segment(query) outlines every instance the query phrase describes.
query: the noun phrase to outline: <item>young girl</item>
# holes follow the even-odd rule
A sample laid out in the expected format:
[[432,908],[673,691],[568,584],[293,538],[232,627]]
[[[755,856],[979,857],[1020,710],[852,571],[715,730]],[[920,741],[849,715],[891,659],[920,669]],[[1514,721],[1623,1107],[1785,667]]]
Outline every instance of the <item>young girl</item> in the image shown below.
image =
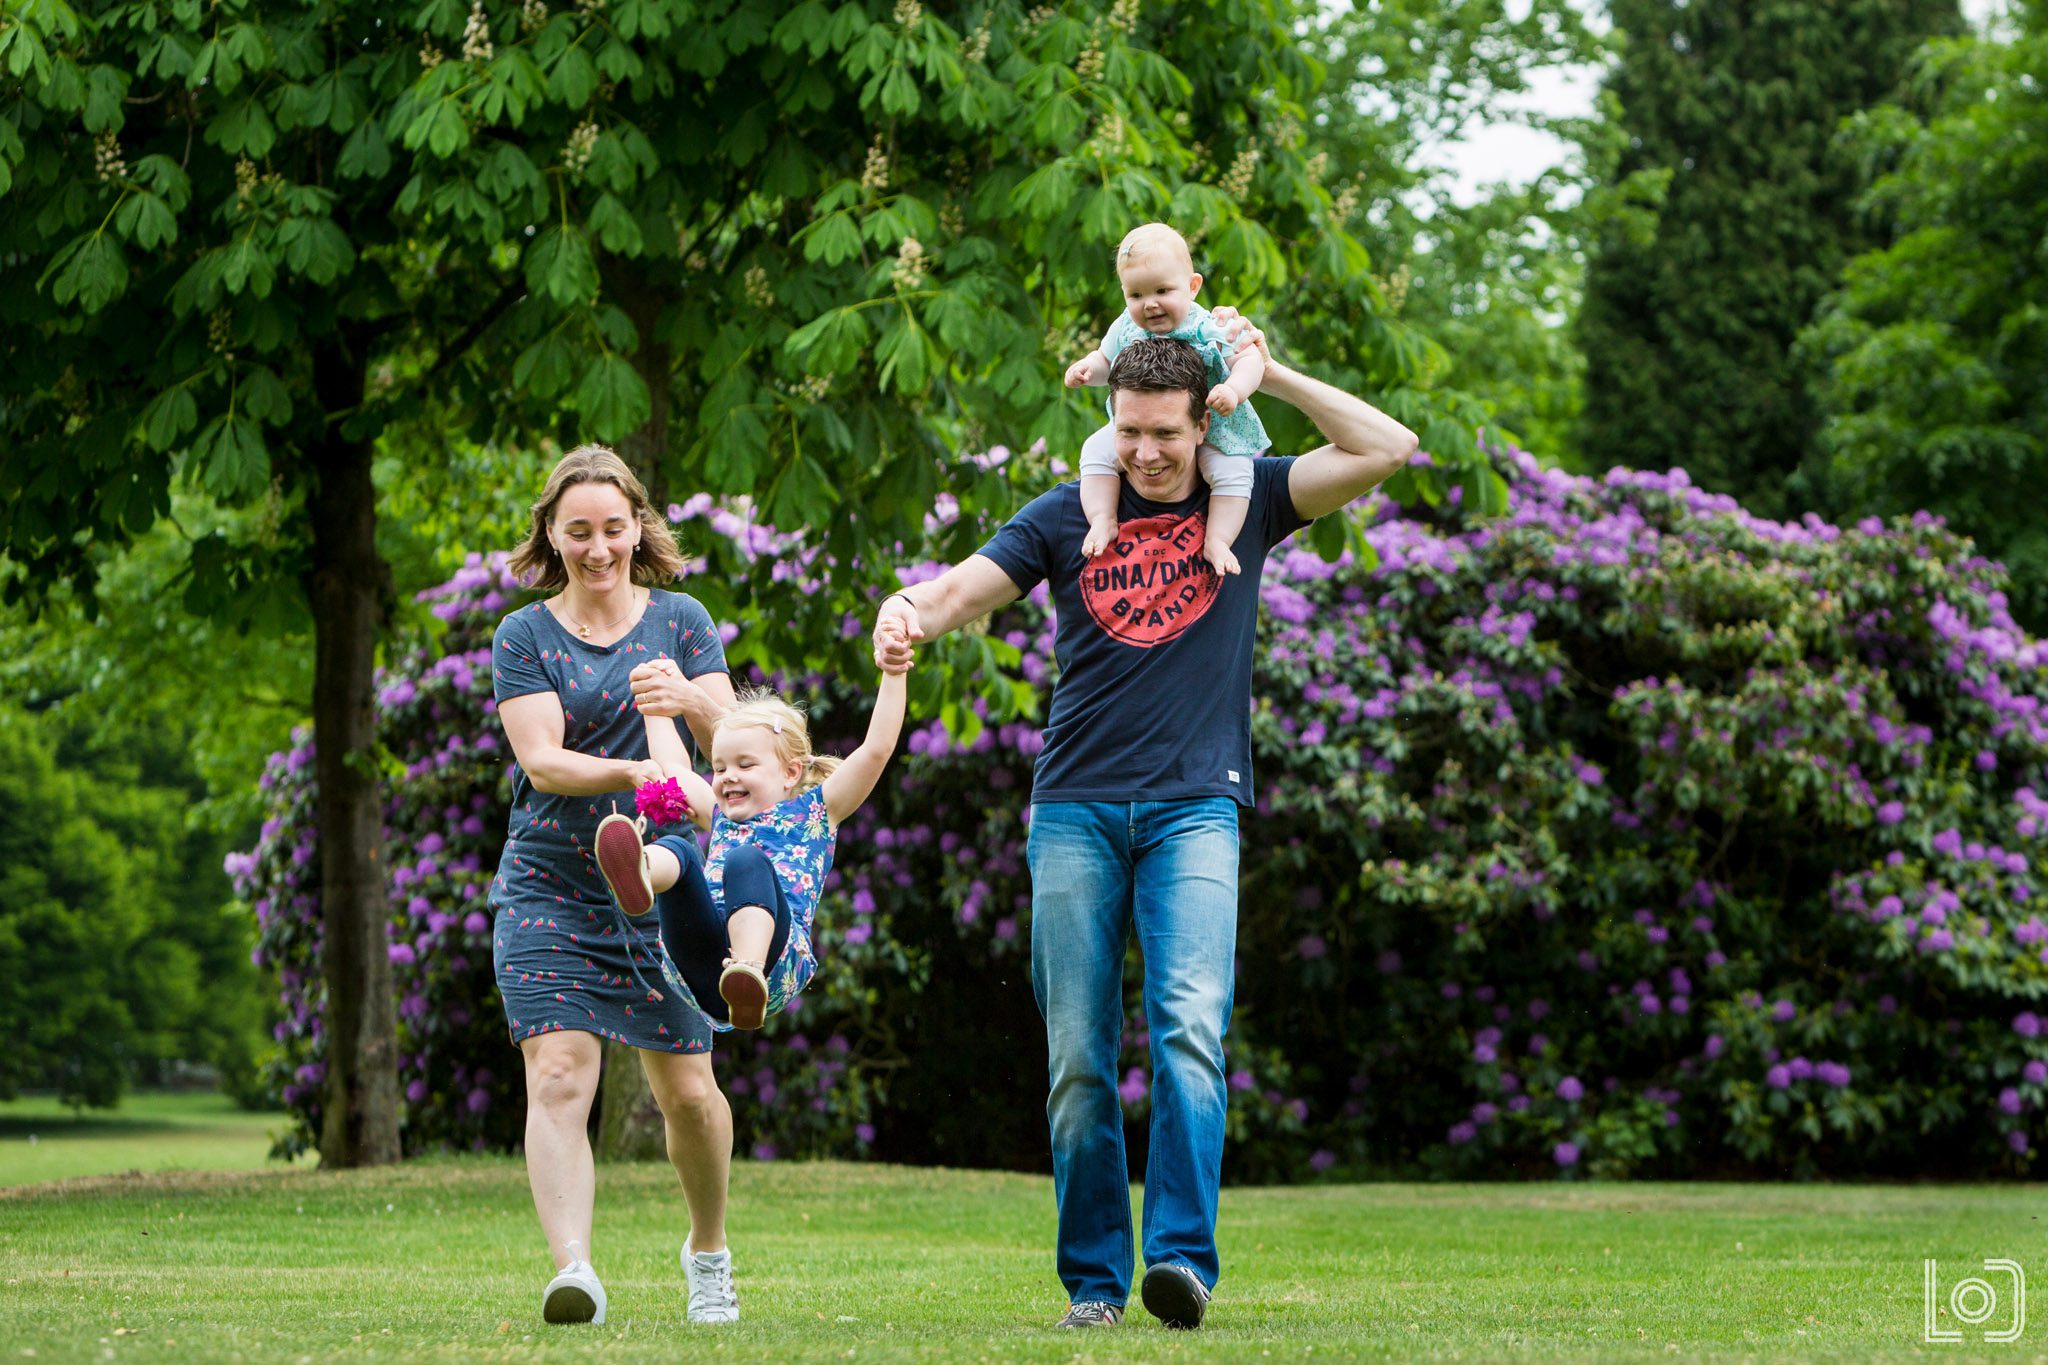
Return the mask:
[[[1193,271],[1190,249],[1180,234],[1166,224],[1152,223],[1133,229],[1118,247],[1116,263],[1127,306],[1096,349],[1069,367],[1064,380],[1068,387],[1106,385],[1112,361],[1132,342],[1147,336],[1170,337],[1194,345],[1204,356],[1212,386],[1206,401],[1212,414],[1205,443],[1198,452],[1199,468],[1211,491],[1203,555],[1220,575],[1241,571],[1231,547],[1247,517],[1253,478],[1251,460],[1271,444],[1249,400],[1264,378],[1264,362],[1255,347],[1247,347],[1234,363],[1230,359],[1231,343],[1205,308],[1194,302],[1204,277]],[[1089,560],[1107,548],[1117,536],[1119,489],[1112,427],[1105,427],[1084,444],[1081,460],[1081,502],[1090,526],[1081,553]]]
[[811,934],[815,910],[832,862],[837,826],[866,801],[895,749],[906,710],[906,676],[883,674],[865,741],[845,760],[813,754],[804,715],[766,689],[749,691],[714,723],[709,784],[694,772],[672,719],[647,716],[649,754],[680,785],[690,820],[712,834],[708,856],[685,834],[671,833],[642,848],[643,820],[618,814],[605,816],[596,833],[595,858],[617,902],[628,915],[639,916],[658,904],[663,942],[679,984],[717,1029],[758,1029],[806,986],[818,968]]

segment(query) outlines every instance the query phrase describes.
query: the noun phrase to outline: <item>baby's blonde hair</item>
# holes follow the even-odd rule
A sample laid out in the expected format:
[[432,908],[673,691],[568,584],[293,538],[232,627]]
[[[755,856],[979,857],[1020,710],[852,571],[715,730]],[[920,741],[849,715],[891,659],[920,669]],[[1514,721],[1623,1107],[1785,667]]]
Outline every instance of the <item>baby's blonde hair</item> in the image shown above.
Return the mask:
[[802,712],[768,688],[748,688],[739,693],[734,707],[723,713],[715,722],[713,735],[742,728],[758,727],[770,730],[777,759],[784,763],[796,762],[802,769],[795,791],[802,792],[816,786],[840,766],[841,758],[813,753],[806,719]]
[[1183,236],[1166,223],[1153,222],[1136,227],[1126,234],[1117,248],[1115,263],[1119,271],[1132,262],[1164,253],[1176,258],[1193,274],[1191,249]]

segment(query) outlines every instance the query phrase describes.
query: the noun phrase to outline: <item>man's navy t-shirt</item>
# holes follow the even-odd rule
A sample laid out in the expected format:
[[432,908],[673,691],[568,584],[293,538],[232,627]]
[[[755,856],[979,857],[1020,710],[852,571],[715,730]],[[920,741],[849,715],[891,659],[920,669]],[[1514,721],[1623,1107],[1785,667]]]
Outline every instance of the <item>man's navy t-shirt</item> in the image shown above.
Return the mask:
[[1206,532],[1207,487],[1179,503],[1150,503],[1121,482],[1120,537],[1107,552],[1084,564],[1080,551],[1087,529],[1076,481],[1056,486],[1027,505],[981,549],[1024,592],[1048,581],[1056,614],[1055,655],[1059,668],[1033,785],[1033,801],[1145,801],[1227,796],[1252,804],[1250,720],[1252,666],[1259,583],[1268,551],[1302,526],[1287,486],[1292,457],[1257,459],[1247,522],[1232,546],[1243,572],[1219,578],[1200,555]]

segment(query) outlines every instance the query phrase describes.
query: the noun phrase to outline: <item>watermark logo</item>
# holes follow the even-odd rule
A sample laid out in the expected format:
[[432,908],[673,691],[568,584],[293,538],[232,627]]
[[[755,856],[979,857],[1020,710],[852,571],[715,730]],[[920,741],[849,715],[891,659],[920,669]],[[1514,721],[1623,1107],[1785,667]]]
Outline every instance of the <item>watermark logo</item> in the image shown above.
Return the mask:
[[[1990,1278],[1971,1276],[1958,1280],[1942,1298],[1936,1259],[1924,1260],[1924,1342],[1931,1344],[1963,1342],[1965,1328],[1984,1328],[1982,1340],[1988,1343],[2008,1343],[2018,1340],[2026,1328],[2026,1280],[2023,1268],[2013,1259],[1995,1258],[1982,1262],[1987,1276],[2010,1282],[2001,1311],[2001,1294]],[[1948,1319],[1957,1326],[1941,1327],[1941,1310],[1945,1302]],[[2001,1325],[1986,1328],[1995,1321]]]

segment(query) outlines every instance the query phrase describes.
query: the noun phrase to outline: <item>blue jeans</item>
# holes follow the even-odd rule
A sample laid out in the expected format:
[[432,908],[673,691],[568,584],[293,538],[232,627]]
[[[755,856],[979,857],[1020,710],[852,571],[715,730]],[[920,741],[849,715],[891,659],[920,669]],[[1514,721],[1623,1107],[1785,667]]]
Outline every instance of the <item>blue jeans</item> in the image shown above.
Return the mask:
[[1129,1182],[1117,1070],[1124,1019],[1123,964],[1134,923],[1144,958],[1143,998],[1152,1061],[1151,1116],[1143,1211],[1144,1263],[1185,1263],[1213,1288],[1220,1272],[1214,1238],[1227,1100],[1223,1039],[1232,1009],[1239,854],[1236,803],[1218,797],[1166,802],[1055,802],[1034,804],[1028,844],[1033,903],[1032,946],[1034,992],[1047,1028],[1050,1081],[1048,1105],[1058,1211],[1058,1270],[1071,1302],[1127,1303],[1133,1270]]

